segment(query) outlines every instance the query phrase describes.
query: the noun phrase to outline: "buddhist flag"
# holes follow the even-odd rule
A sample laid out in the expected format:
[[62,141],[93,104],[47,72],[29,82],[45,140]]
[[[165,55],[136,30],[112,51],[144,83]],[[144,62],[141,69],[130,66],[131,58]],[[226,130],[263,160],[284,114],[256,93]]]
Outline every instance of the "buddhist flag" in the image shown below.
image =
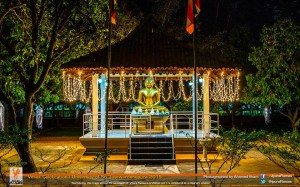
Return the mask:
[[196,12],[195,17],[199,14],[201,9],[200,6],[200,0],[195,0],[195,6]]
[[111,22],[112,24],[116,24],[116,12],[117,0],[110,0],[110,14]]
[[[186,31],[190,34],[192,34],[194,31],[194,18],[199,14],[200,10],[200,0],[188,0],[187,14]],[[194,6],[195,4],[196,13],[194,16]]]

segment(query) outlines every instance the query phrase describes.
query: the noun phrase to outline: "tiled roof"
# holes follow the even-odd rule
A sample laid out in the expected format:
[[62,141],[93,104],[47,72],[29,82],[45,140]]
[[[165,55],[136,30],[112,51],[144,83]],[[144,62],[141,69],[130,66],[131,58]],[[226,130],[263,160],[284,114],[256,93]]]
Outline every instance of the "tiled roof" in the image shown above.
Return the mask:
[[[140,25],[133,31],[126,38],[120,42],[111,46],[111,68],[117,69],[124,68],[140,68],[145,69],[158,68],[162,69],[167,68],[192,68],[194,63],[193,58],[193,51],[191,47],[183,45],[174,39],[170,38],[162,28],[151,19],[149,19]],[[90,69],[107,68],[108,48],[107,47],[100,50],[70,61],[62,66],[62,69],[74,68],[77,69],[86,68]],[[217,69],[222,68],[239,68],[236,65],[218,58],[211,54],[207,54],[197,53],[196,56],[197,61],[196,63],[197,67]]]

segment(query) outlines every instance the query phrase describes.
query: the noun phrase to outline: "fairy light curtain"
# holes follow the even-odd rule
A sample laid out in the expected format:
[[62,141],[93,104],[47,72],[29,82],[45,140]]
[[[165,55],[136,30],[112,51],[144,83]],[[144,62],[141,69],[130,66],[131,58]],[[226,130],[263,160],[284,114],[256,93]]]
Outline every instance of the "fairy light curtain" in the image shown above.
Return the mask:
[[224,78],[216,80],[210,80],[210,88],[209,86],[210,92],[210,99],[212,99],[214,101],[227,102],[225,101],[231,102],[238,101],[239,99],[239,89],[240,91],[239,82],[239,78],[238,76],[236,77]]
[[[137,102],[138,93],[139,91],[143,86],[143,81],[142,81],[137,78],[135,79],[125,80],[125,78],[121,76],[119,80],[111,80],[109,91],[109,100],[113,101],[115,103],[124,102],[128,102],[132,101]],[[155,81],[155,88],[159,90],[163,102],[168,102],[172,99],[180,99],[180,98],[186,101],[190,101],[192,98],[191,90],[192,92],[191,86],[188,84],[190,80],[184,80],[181,76],[179,80],[165,80]]]
[[[136,102],[137,100],[139,90],[143,87],[143,80],[139,77],[133,77],[129,78],[121,74],[119,78],[110,80],[110,86],[108,96],[109,96],[109,100],[115,103],[126,102]],[[177,79],[171,78],[173,79],[164,78],[166,79],[160,79],[155,81],[155,87],[160,91],[161,97],[162,102],[168,102],[173,99],[181,99],[185,101],[192,101],[192,88],[191,79],[183,78],[182,76],[178,75]],[[218,101],[223,102],[227,101],[231,102],[239,100],[239,75],[234,75],[236,76],[226,77],[222,76],[217,79],[210,79],[210,99],[214,101]],[[65,100],[70,102],[74,101],[78,101],[86,103],[91,102],[92,85],[89,80],[82,80],[80,74],[76,76],[66,75],[68,76],[63,76],[63,91]],[[203,100],[202,87],[200,82],[198,88],[198,100]],[[99,100],[101,98],[99,94]],[[153,77],[155,78],[155,74]]]
[[76,101],[80,101],[84,103],[89,103],[91,100],[92,90],[92,86],[91,81],[87,80],[87,81],[81,79],[81,75],[79,74],[78,76],[64,75],[63,76],[63,90],[64,100],[70,102]]

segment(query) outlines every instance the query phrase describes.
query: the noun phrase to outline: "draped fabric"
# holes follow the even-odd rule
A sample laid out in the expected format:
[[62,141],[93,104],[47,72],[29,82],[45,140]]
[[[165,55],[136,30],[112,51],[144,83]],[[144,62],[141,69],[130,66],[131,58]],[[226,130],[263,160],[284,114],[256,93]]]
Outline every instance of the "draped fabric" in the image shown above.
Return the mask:
[[39,107],[36,112],[36,125],[38,129],[42,129],[43,114],[43,109],[40,107]]
[[0,131],[4,129],[4,107],[0,101]]

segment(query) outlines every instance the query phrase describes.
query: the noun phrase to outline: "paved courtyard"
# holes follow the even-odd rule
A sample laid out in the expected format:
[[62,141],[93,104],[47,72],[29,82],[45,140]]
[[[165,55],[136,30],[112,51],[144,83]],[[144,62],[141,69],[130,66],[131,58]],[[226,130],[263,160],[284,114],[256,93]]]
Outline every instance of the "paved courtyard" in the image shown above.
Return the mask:
[[[88,156],[83,155],[85,150],[79,141],[77,137],[57,137],[53,138],[45,137],[37,137],[32,145],[33,151],[36,154],[41,153],[46,160],[53,160],[62,150],[66,149],[66,155],[64,156],[58,161],[52,164],[49,170],[45,172],[49,174],[54,173],[61,173],[84,174],[88,173],[95,174],[103,173],[103,165],[98,165],[94,160],[95,156],[90,155]],[[176,155],[177,161],[177,165],[161,165],[155,166],[133,165],[127,165],[126,155],[112,155],[107,162],[106,173],[109,174],[183,174],[195,174],[195,164],[193,159],[193,155]],[[270,174],[274,173],[279,174],[286,174],[288,173],[271,162],[262,154],[255,150],[252,150],[246,154],[246,159],[242,159],[239,166],[233,169],[229,174],[260,174]],[[198,162],[198,174],[215,174],[219,168],[222,161],[217,159],[210,167],[204,162],[202,166]],[[47,162],[41,160],[41,156],[33,156],[38,167],[44,169],[49,165]],[[13,151],[5,158],[11,161],[15,161],[19,159],[16,152]],[[221,174],[227,174],[229,166],[225,165],[220,171]],[[209,155],[209,159],[213,160],[213,155]],[[298,185],[299,185],[299,181],[293,180]],[[66,186],[77,186],[76,184]],[[115,185],[118,186],[127,186],[125,185]],[[193,185],[183,185],[186,186],[195,186]]]

